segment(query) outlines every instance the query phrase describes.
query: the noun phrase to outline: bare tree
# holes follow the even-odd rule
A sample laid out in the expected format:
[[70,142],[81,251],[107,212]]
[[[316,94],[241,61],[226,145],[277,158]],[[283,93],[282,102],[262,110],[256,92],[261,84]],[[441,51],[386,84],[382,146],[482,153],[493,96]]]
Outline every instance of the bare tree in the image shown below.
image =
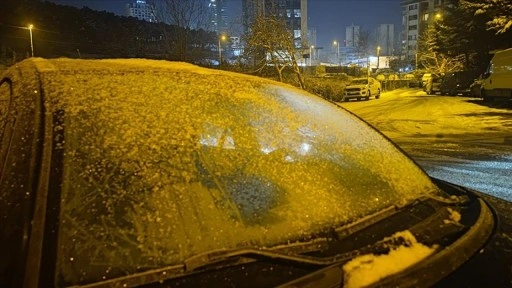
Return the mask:
[[432,53],[422,54],[421,59],[423,67],[428,71],[432,72],[432,73],[440,75],[459,70],[463,69],[463,63],[461,57],[457,57],[455,58],[451,57],[435,52],[430,52]]
[[465,57],[463,54],[457,56],[449,55],[442,53],[439,46],[438,46],[440,34],[435,25],[430,25],[419,39],[421,50],[419,54],[419,62],[424,68],[433,73],[439,75],[463,69],[464,65],[463,65]]
[[207,4],[205,1],[191,0],[154,0],[150,1],[154,8],[154,13],[158,21],[163,23],[170,24],[173,29],[164,31],[164,36],[167,41],[170,50],[174,52],[179,60],[186,60],[189,53],[189,43],[194,39],[190,39],[191,35],[191,30],[199,30],[201,29],[208,30],[209,21]]
[[305,90],[305,86],[300,67],[297,62],[297,59],[301,53],[300,49],[295,46],[295,41],[293,33],[289,30],[284,18],[273,15],[267,16],[259,15],[250,26],[250,32],[245,36],[246,48],[245,52],[257,62],[256,66],[261,70],[269,65],[274,67],[278,75],[281,82],[283,82],[283,70],[286,68],[291,68],[297,79],[301,88]]

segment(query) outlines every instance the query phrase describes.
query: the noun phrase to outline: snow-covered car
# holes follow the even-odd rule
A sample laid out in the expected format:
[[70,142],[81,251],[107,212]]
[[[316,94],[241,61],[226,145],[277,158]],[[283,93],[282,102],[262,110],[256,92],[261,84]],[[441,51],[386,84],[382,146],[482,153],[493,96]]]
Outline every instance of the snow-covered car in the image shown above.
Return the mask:
[[395,145],[372,127],[338,105],[294,87],[262,78],[199,67],[186,63],[132,59],[79,60],[30,58],[12,66],[0,81],[0,228],[0,287],[363,287],[510,287],[512,260],[511,207],[509,203],[430,177]]
[[345,88],[343,97],[342,101],[347,101],[351,99],[355,99],[359,100],[364,99],[369,100],[373,95],[375,99],[380,99],[381,89],[381,85],[379,81],[371,77],[365,77],[363,78],[353,78],[350,82]]

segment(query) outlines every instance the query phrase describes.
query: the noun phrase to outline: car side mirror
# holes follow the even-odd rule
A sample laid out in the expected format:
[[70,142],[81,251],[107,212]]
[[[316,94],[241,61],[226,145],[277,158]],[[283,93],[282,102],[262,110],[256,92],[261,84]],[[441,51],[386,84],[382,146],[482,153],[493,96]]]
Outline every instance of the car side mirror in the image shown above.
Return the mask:
[[483,79],[485,79],[489,77],[490,75],[490,73],[488,72],[486,72],[482,74],[481,77]]

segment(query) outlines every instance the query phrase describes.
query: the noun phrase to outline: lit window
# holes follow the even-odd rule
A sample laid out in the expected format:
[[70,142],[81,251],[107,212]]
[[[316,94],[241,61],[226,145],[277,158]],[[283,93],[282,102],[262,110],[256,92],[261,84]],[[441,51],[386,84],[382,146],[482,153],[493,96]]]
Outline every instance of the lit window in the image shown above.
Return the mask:
[[299,9],[294,9],[294,17],[299,18],[301,17],[301,10]]

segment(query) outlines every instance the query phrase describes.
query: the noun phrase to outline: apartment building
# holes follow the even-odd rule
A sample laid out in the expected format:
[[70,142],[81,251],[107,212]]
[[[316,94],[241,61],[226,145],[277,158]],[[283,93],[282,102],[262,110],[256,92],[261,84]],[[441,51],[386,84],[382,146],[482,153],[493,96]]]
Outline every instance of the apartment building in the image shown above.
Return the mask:
[[380,46],[380,52],[379,50],[380,55],[387,56],[389,56],[394,55],[395,51],[394,47],[395,35],[394,25],[392,24],[380,24],[377,28],[376,39],[376,43],[379,48]]
[[426,31],[427,27],[442,15],[446,0],[401,0],[402,14],[402,23],[401,44],[402,56],[406,56],[406,59],[412,60],[416,58],[417,56],[419,41],[418,41],[422,34]]
[[157,22],[157,18],[156,18],[154,6],[148,3],[147,4],[145,0],[138,0],[134,3],[127,3],[125,6],[125,16],[129,16],[138,18],[139,20],[143,20],[149,22]]
[[228,28],[227,21],[225,0],[209,0],[208,8],[209,14],[209,31],[215,31],[219,35],[227,33]]
[[265,15],[271,13],[275,15],[279,15],[285,17],[287,25],[294,35],[295,47],[302,47],[302,43],[308,42],[307,0],[242,0],[242,8],[244,32],[248,32],[251,25],[258,15]]
[[345,46],[348,47],[357,47],[359,43],[360,27],[361,26],[351,25],[347,27],[346,26],[345,41]]

